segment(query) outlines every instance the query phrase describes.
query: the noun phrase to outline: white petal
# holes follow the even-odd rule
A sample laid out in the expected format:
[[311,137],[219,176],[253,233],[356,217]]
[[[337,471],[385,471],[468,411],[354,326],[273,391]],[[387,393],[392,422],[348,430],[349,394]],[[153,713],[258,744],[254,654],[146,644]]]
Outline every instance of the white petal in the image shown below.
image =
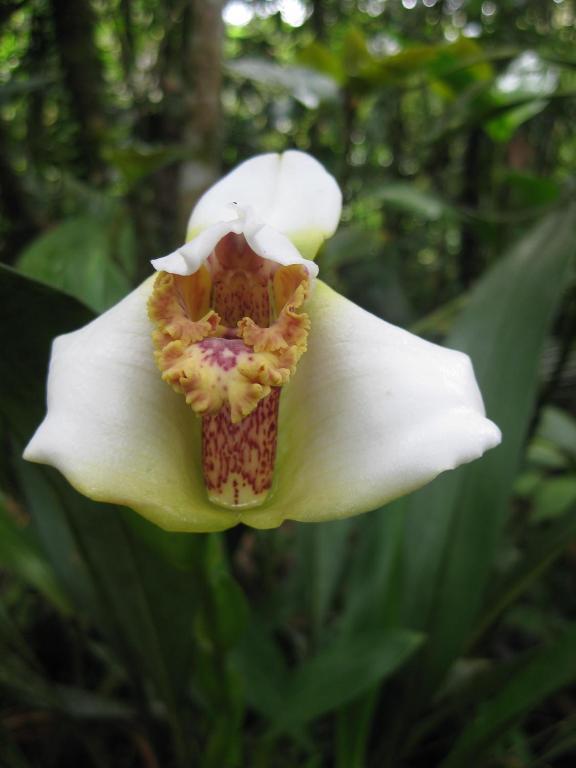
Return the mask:
[[483,404],[468,356],[434,345],[369,314],[320,282],[307,308],[312,324],[309,347],[292,382],[286,388],[282,400],[277,488],[267,513],[245,515],[244,521],[259,527],[271,527],[285,517],[303,521],[320,521],[367,511],[420,487],[444,471],[473,460],[500,442],[500,430],[484,416]]
[[285,266],[296,264],[301,264],[307,269],[311,278],[315,278],[318,273],[318,267],[313,261],[302,258],[298,250],[287,237],[277,230],[258,219],[253,215],[247,215],[243,227],[243,232],[247,242],[256,253],[263,258]]
[[241,164],[206,192],[193,210],[188,227],[188,240],[215,223],[230,220],[230,203],[253,207],[257,214],[270,226],[289,237],[304,257],[313,258],[323,241],[334,233],[340,216],[341,206],[341,193],[335,180],[314,158],[300,151],[289,151],[282,154],[266,154],[255,157]]
[[215,224],[201,232],[192,240],[168,255],[151,261],[152,266],[158,271],[163,271],[183,276],[195,273],[206,260],[219,241],[230,232],[239,230],[239,221],[224,221]]
[[117,305],[84,328],[56,339],[53,346],[48,385],[48,414],[24,452],[25,459],[56,466],[80,492],[94,499],[128,505],[166,529],[189,531],[220,530],[234,524],[238,520],[234,513],[213,507],[207,500],[201,476],[199,422],[185,402],[162,381],[154,362],[150,326],[145,306],[152,287],[152,277]]

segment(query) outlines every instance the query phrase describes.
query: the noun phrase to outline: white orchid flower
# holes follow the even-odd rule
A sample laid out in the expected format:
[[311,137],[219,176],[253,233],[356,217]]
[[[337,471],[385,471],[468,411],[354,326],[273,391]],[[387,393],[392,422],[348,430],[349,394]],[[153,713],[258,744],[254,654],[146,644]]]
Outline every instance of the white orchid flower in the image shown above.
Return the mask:
[[80,492],[94,499],[127,505],[169,531],[220,531],[241,522],[256,528],[272,528],[288,519],[313,523],[363,513],[420,487],[444,471],[477,458],[500,442],[500,430],[487,418],[468,356],[420,339],[373,316],[315,279],[318,270],[313,260],[323,241],[334,233],[340,215],[341,193],[335,181],[314,158],[297,151],[257,156],[239,166],[204,194],[191,215],[187,243],[175,252],[152,263],[158,271],[120,303],[82,329],[55,339],[49,374],[47,415],[25,450],[25,459],[56,466]]

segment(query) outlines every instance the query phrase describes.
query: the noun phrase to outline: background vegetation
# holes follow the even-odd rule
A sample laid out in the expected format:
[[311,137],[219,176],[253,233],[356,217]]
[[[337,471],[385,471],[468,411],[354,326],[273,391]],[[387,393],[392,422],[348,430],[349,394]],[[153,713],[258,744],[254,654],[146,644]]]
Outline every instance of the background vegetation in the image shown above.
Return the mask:
[[[4,459],[0,471],[0,763],[8,768],[156,768],[315,767],[356,768],[560,768],[576,761],[576,379],[575,336],[576,8],[573,0],[283,0],[265,2],[201,0],[5,0],[0,5],[0,245],[4,264],[0,279],[0,435]],[[151,270],[147,262],[181,243],[187,213],[197,196],[222,172],[253,153],[290,147],[312,151],[338,178],[346,195],[342,227],[320,258],[322,277],[356,301],[384,318],[471,354],[489,412],[505,434],[503,445],[480,461],[442,477],[419,493],[359,518],[319,526],[286,524],[275,532],[236,529],[224,535],[169,535],[130,512],[81,499],[55,472],[21,462],[21,449],[42,416],[50,340],[110,306]]]

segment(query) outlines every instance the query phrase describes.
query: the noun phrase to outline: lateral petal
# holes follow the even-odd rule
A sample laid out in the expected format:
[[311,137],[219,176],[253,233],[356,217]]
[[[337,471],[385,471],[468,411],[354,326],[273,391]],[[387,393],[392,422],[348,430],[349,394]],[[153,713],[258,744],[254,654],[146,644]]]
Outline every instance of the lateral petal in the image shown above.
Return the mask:
[[48,382],[48,413],[27,447],[24,456],[28,460],[52,465],[61,471],[77,490],[95,500],[127,505],[167,530],[192,531],[215,531],[227,528],[239,521],[237,514],[213,507],[206,497],[201,471],[199,421],[181,398],[162,381],[155,365],[151,338],[152,328],[145,309],[154,278],[150,278],[113,308],[80,330],[57,338],[54,343]]
[[255,527],[274,527],[284,518],[312,522],[344,517],[374,509],[427,483],[442,472],[475,459],[500,442],[500,430],[485,417],[483,402],[467,355],[432,344],[375,317],[319,282],[306,309],[312,325],[307,351],[294,378],[285,389],[280,414],[276,488],[267,509],[255,510],[242,519]]

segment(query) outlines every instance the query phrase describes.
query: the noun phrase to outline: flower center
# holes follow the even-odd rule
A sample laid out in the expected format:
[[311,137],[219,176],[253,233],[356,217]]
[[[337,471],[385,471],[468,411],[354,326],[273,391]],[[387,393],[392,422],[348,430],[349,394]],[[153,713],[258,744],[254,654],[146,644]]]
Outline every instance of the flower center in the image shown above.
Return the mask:
[[306,298],[309,286],[308,271],[300,265],[282,266],[258,256],[248,245],[243,235],[230,233],[219,242],[207,261],[196,273],[184,277],[160,271],[156,279],[148,307],[150,317],[156,326],[153,335],[156,360],[164,380],[185,397],[187,403],[202,419],[202,456],[204,480],[209,497],[213,502],[228,508],[257,506],[266,499],[272,486],[276,450],[280,389],[289,379],[306,348],[309,320],[307,315],[299,311]]

